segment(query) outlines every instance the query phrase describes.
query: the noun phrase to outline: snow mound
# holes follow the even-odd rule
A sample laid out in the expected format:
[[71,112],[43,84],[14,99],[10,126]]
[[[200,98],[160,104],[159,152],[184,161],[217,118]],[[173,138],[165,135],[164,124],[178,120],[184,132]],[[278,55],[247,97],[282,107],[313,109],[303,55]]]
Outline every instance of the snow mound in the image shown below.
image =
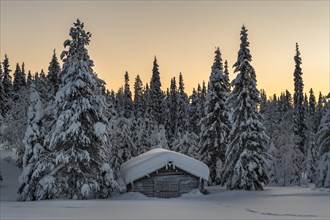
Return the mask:
[[150,200],[154,198],[147,197],[146,195],[145,195],[141,193],[137,192],[129,192],[127,193],[126,193],[119,195],[113,197],[112,199],[117,200]]
[[190,198],[194,198],[202,196],[204,196],[204,194],[199,191],[201,190],[195,189],[194,189],[189,192],[182,195],[181,198],[188,198],[186,199]]
[[2,160],[10,164],[15,165],[16,165],[16,161],[15,158],[14,160],[12,156],[8,156],[6,157]]
[[170,164],[175,167],[177,167],[191,174],[207,181],[209,177],[209,170],[208,166],[201,162],[185,155],[172,151],[167,150],[165,149],[157,148],[149,151],[131,159],[120,166],[121,174],[123,179],[126,184],[130,183]]

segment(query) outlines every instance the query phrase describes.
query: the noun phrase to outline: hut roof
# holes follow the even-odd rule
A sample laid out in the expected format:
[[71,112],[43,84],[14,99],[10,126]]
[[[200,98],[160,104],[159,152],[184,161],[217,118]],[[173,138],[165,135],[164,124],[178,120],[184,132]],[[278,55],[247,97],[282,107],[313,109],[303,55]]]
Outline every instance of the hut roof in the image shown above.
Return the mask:
[[159,148],[151,150],[136,157],[134,157],[122,164],[120,169],[122,177],[125,183],[128,184],[166,166],[171,165],[179,168],[193,175],[208,181],[209,175],[209,170],[208,166],[201,162],[195,159],[179,153],[177,152]]

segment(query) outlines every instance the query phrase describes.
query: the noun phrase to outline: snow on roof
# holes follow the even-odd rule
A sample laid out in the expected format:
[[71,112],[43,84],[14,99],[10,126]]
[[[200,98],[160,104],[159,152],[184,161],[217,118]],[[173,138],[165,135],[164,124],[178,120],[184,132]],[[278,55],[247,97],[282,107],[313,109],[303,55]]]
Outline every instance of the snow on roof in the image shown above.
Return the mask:
[[120,171],[123,179],[126,184],[131,183],[136,180],[141,178],[155,171],[160,169],[165,166],[170,162],[175,166],[193,175],[208,181],[209,175],[209,170],[208,166],[201,162],[197,160],[182,154],[164,149],[157,148],[149,151],[131,159],[121,165]]

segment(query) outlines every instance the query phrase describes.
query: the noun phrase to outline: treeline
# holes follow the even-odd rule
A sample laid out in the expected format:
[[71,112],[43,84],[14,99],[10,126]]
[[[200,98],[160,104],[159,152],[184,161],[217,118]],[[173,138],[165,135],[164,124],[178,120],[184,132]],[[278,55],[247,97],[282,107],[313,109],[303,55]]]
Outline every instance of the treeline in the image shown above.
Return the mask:
[[320,92],[317,103],[313,90],[310,90],[309,98],[303,92],[303,84],[300,51],[296,45],[294,80],[295,90],[293,96],[288,91],[268,99],[264,90],[258,91],[256,74],[251,64],[252,57],[250,53],[247,29],[243,26],[241,30],[241,42],[237,60],[233,66],[236,78],[230,82],[228,61],[223,62],[220,49],[216,47],[214,59],[208,83],[198,84],[190,96],[185,92],[184,79],[180,72],[178,79],[173,77],[169,88],[165,92],[161,90],[161,81],[158,60],[154,58],[151,81],[145,85],[137,74],[134,80],[134,88],[130,89],[128,72],[124,76],[124,86],[117,91],[106,90],[104,81],[98,78],[92,69],[93,63],[85,46],[90,42],[90,32],[85,32],[83,24],[78,19],[70,31],[71,39],[64,42],[64,47],[70,48],[60,54],[64,66],[60,67],[55,51],[50,62],[47,74],[43,71],[33,74],[29,71],[26,76],[24,65],[17,64],[12,78],[7,54],[2,62],[0,78],[1,141],[6,147],[15,149],[18,157],[17,165],[24,168],[20,179],[19,200],[35,200],[60,197],[77,198],[93,198],[108,197],[118,187],[115,179],[120,178],[120,165],[129,159],[153,148],[160,147],[176,151],[203,161],[210,167],[210,184],[225,185],[230,189],[262,190],[265,184],[272,183],[282,185],[299,185],[312,182],[321,187],[329,187],[330,183],[329,165],[330,151],[330,104]]

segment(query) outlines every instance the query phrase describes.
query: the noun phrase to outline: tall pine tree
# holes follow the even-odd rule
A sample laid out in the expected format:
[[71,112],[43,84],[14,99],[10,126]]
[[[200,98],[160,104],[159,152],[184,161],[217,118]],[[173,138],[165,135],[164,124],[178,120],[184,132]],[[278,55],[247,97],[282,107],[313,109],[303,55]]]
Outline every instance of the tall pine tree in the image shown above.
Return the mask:
[[223,71],[223,65],[220,50],[218,47],[215,51],[214,63],[211,68],[211,74],[209,80],[209,90],[206,97],[205,110],[205,117],[201,121],[200,148],[199,150],[200,160],[207,164],[210,169],[210,176],[211,182],[220,183],[220,173],[225,159],[225,155],[228,145],[228,138],[231,127],[229,120],[229,114],[227,109],[226,102],[228,95],[227,91],[226,76]]
[[[328,100],[324,107],[325,109],[320,124],[317,134],[317,142],[319,155],[318,172],[318,178],[316,186],[319,187],[324,187],[329,188],[330,186],[330,100]],[[330,92],[326,98],[330,99]]]
[[24,139],[23,140],[24,147],[23,164],[23,171],[19,179],[20,184],[18,192],[18,200],[27,201],[38,200],[42,198],[43,192],[48,190],[43,188],[44,186],[42,183],[48,178],[42,176],[42,173],[48,170],[53,168],[53,164],[49,163],[48,165],[44,159],[47,152],[43,145],[44,139],[44,131],[42,127],[41,127],[43,115],[43,111],[41,101],[38,93],[33,83],[31,83],[29,91],[29,106],[27,116],[28,121]]
[[136,118],[138,118],[143,117],[145,109],[145,102],[144,95],[143,84],[139,75],[137,75],[135,79],[134,88],[134,114]]
[[70,35],[71,39],[64,42],[64,46],[69,47],[68,51],[63,51],[61,57],[63,64],[61,75],[61,84],[56,96],[55,110],[57,118],[52,134],[50,142],[50,146],[55,156],[56,165],[53,171],[47,174],[51,176],[57,184],[58,195],[75,199],[109,197],[111,193],[116,185],[112,175],[112,171],[108,163],[108,158],[112,156],[107,154],[107,133],[106,129],[107,119],[104,114],[106,106],[105,102],[105,98],[99,85],[100,81],[92,70],[93,62],[90,58],[86,47],[90,41],[91,33],[84,30],[84,24],[78,19],[70,30]]
[[3,75],[2,66],[0,62],[0,120],[2,120],[5,116],[8,110],[8,103],[7,94],[5,92],[3,82]]
[[3,63],[2,61],[3,67],[3,80],[2,78],[4,88],[4,92],[5,92],[7,96],[11,97],[12,87],[12,78],[10,74],[10,73],[12,70],[10,69],[9,60],[7,56],[7,54],[5,54],[5,57]]
[[168,137],[171,143],[173,142],[176,137],[178,129],[178,97],[176,81],[175,77],[174,76],[171,80],[170,89],[168,96],[169,96],[168,101],[168,112],[169,114],[167,119],[168,123],[165,125],[169,126],[167,127],[168,133]]
[[262,123],[262,117],[258,111],[257,105],[260,101],[260,94],[257,88],[257,83],[255,71],[251,65],[252,57],[250,53],[247,30],[244,25],[241,30],[240,38],[241,42],[236,63],[234,65],[237,76],[232,82],[233,89],[228,101],[233,109],[233,127],[231,133],[231,141],[226,154],[226,159],[222,175],[222,184],[226,183],[228,189],[263,190],[263,184],[268,183],[268,169],[270,156],[266,152],[266,146],[268,138],[265,133],[265,129]]
[[188,131],[197,134],[201,133],[200,132],[199,126],[198,126],[200,118],[199,119],[198,110],[199,99],[198,94],[195,88],[193,88],[192,94],[190,97],[190,106],[188,112],[188,116],[189,118],[188,123],[189,121]]
[[60,74],[61,70],[60,65],[57,58],[56,53],[54,48],[53,53],[53,55],[51,60],[49,64],[48,71],[48,73],[47,78],[52,90],[52,95],[55,95],[59,87],[60,83]]
[[229,77],[228,64],[227,60],[225,60],[224,67],[224,73],[225,77],[224,79],[227,90],[227,93],[230,93],[231,89],[231,87]]
[[295,143],[297,147],[301,152],[304,158],[297,158],[295,161],[296,165],[300,168],[300,173],[297,173],[299,180],[299,185],[302,178],[303,178],[302,174],[305,170],[306,163],[305,158],[307,153],[306,146],[306,138],[307,140],[306,133],[306,114],[304,106],[304,101],[303,86],[304,86],[302,77],[301,60],[299,48],[298,43],[296,43],[296,53],[294,57],[295,64],[294,77],[294,94],[293,98],[294,100],[293,123],[293,129],[295,137]]
[[[305,99],[305,110],[308,109],[308,111],[306,111],[306,115],[307,135],[307,145],[306,166],[306,172],[307,178],[309,182],[314,182],[316,181],[317,173],[317,163],[318,159],[317,155],[316,138],[316,133],[318,128],[316,126],[316,103],[315,96],[313,90],[314,89],[310,89],[309,94],[310,94],[309,98],[309,102],[306,101],[306,96]],[[306,107],[307,102],[308,104],[309,103],[308,107]]]
[[22,72],[20,67],[18,63],[17,62],[16,67],[14,74],[13,87],[13,89],[17,96],[20,95],[18,94],[22,86],[21,84],[22,78]]
[[294,128],[294,133],[296,136],[297,141],[296,143],[299,148],[304,155],[306,152],[305,148],[306,134],[306,127],[304,105],[304,101],[303,86],[304,86],[302,77],[301,60],[299,48],[298,43],[296,43],[296,54],[294,58],[295,63],[294,78],[294,125],[293,130]]
[[310,124],[312,132],[315,133],[317,132],[317,125],[315,124],[316,118],[316,97],[315,97],[313,89],[311,88],[309,92],[309,112],[308,112],[310,120]]
[[129,76],[127,71],[126,71],[124,76],[125,82],[124,87],[123,102],[124,108],[124,112],[123,114],[125,118],[131,118],[133,115],[133,107],[132,94],[130,89],[129,80]]
[[187,123],[188,111],[188,102],[189,102],[187,94],[186,95],[185,90],[182,73],[180,72],[179,76],[178,93],[178,134],[183,135],[187,130],[188,121]]
[[150,111],[151,115],[150,116],[159,124],[163,124],[163,112],[162,105],[163,97],[163,93],[161,90],[161,83],[160,78],[159,67],[157,62],[157,58],[155,57],[154,59],[152,73],[152,77],[150,83],[149,101],[148,104],[150,108],[151,112]]

